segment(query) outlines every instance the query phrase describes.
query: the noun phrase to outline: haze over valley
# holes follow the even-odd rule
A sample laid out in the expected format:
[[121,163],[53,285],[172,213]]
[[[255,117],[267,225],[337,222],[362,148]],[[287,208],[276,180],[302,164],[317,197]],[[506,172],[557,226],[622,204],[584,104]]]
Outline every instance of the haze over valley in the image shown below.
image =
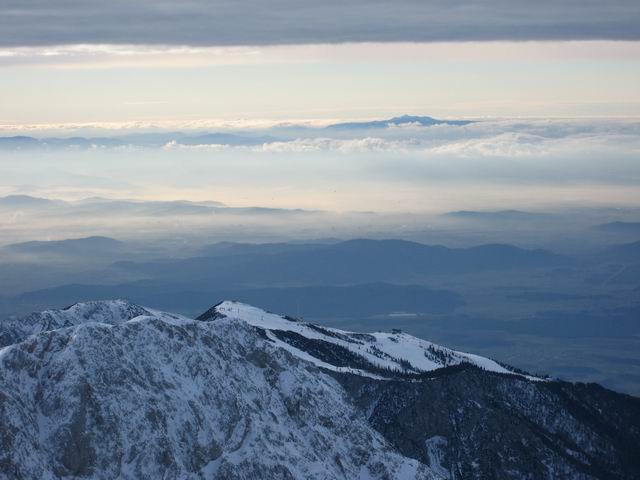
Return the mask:
[[[99,235],[59,240],[46,239],[9,244],[0,248],[2,267],[0,310],[4,318],[96,299],[124,298],[152,307],[194,316],[216,298],[236,299],[274,311],[287,312],[327,325],[364,331],[397,328],[465,350],[502,359],[522,368],[578,381],[596,381],[622,391],[637,393],[640,388],[640,361],[638,343],[640,247],[627,230],[636,212],[632,209],[579,209],[549,213],[516,211],[480,212],[461,211],[444,214],[337,214],[333,212],[229,207],[213,202],[154,202],[95,199],[67,202],[16,196],[0,199],[0,205],[22,205],[22,223],[37,215],[38,222],[60,225],[56,232],[103,233],[84,219],[100,218],[100,229],[126,227],[133,237],[118,239]],[[423,228],[402,229],[407,217],[421,220]]]
[[638,480],[640,473],[640,6],[637,0],[512,0],[276,1],[166,0],[19,2],[0,0],[0,480],[172,479],[187,480]]

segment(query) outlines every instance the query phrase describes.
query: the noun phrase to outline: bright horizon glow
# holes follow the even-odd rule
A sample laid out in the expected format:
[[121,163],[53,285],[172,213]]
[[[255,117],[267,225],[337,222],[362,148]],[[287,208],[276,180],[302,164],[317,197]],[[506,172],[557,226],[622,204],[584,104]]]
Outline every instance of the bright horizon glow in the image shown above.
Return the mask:
[[4,131],[17,126],[64,124],[100,124],[125,125],[129,123],[178,125],[205,120],[259,125],[307,118],[319,123],[336,119],[377,118],[404,113],[467,118],[490,117],[639,117],[640,111],[640,42],[597,41],[495,42],[349,44],[242,47],[201,47],[96,45],[0,48],[0,102],[3,106],[0,119]]
[[[38,137],[116,137],[149,132],[220,132],[259,133],[275,139],[258,145],[180,145],[169,135],[153,148],[123,145],[109,149],[6,151],[0,169],[0,190],[69,199],[100,195],[114,198],[216,200],[237,206],[263,206],[348,211],[406,212],[509,207],[546,209],[570,205],[638,205],[640,114],[640,41],[570,41],[310,44],[279,46],[218,47],[119,45],[82,45],[0,48],[0,136],[24,135]],[[383,119],[405,114],[483,121],[468,127],[401,128],[357,133],[322,131],[323,126],[341,121]]]

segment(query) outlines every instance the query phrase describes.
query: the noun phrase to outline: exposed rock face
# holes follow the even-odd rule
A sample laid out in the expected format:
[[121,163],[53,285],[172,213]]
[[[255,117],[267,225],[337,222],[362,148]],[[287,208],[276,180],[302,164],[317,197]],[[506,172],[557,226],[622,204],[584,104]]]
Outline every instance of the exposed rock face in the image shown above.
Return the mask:
[[401,334],[355,334],[310,325],[232,302],[221,302],[196,321],[118,301],[78,304],[66,310],[46,312],[0,326],[0,333],[12,343],[0,350],[0,479],[104,478],[231,479],[425,479],[581,478],[630,479],[640,476],[640,400],[593,386],[549,381],[514,372],[490,360],[450,350]]
[[351,404],[337,381],[282,349],[275,347],[250,325],[230,319],[204,322],[144,310],[147,314],[111,324],[91,322],[40,333],[0,350],[0,477],[9,479],[88,478],[132,478],[294,479],[307,478],[434,478],[429,469],[418,461],[403,456],[392,450],[382,436],[369,425],[363,413]]
[[533,382],[519,377],[502,375],[469,367],[422,382],[391,381],[384,384],[354,375],[334,374],[350,393],[354,402],[368,414],[369,422],[403,454],[421,461],[446,478],[459,479],[587,478],[615,479],[640,477],[640,399],[614,393],[596,385],[572,384],[557,381]]
[[0,326],[0,347],[15,343],[33,334],[91,322],[113,325],[119,324],[140,316],[150,314],[148,310],[124,300],[114,300],[112,301],[99,301],[74,304],[62,310],[49,310],[32,314],[26,317],[12,321],[8,320]]

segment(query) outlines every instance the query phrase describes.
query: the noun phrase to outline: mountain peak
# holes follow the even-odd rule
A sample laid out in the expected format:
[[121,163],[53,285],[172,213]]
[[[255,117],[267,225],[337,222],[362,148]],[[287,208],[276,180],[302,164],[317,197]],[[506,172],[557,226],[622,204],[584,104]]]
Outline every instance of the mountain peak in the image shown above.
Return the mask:
[[54,310],[46,310],[42,312],[33,313],[23,318],[4,322],[0,331],[0,347],[23,340],[27,337],[38,333],[76,326],[86,323],[100,323],[112,325],[117,325],[141,316],[151,315],[150,311],[126,300],[117,299],[114,300],[79,302],[62,309]]
[[637,478],[640,402],[593,385],[541,380],[511,372],[489,359],[450,350],[397,331],[364,334],[326,328],[233,301],[222,301],[197,320],[143,308],[123,300],[77,303],[65,309],[32,314],[33,319],[66,320],[0,350],[0,444],[11,447],[0,450],[0,464],[16,478],[198,478],[248,480],[265,478],[317,480],[321,478],[378,479],[527,478],[533,470],[548,479],[561,472],[568,478]]
[[219,312],[218,307],[226,303],[233,303],[229,301],[224,301],[216,304],[202,314],[197,317],[196,316],[196,320],[203,321],[211,321],[215,320],[219,318],[224,318],[222,317],[226,316]]
[[[504,374],[516,374],[515,372],[493,360],[476,355],[452,350],[395,330],[388,332],[361,333],[345,331],[312,324],[292,317],[274,314],[249,305],[233,301],[222,301],[200,316],[197,320],[210,321],[222,319],[239,320],[263,331],[269,340],[301,359],[312,362],[318,367],[337,372],[345,372],[363,376],[381,378],[394,377],[401,374],[417,376],[446,367],[466,365],[477,367],[483,370]],[[530,380],[537,381],[542,379],[533,376],[516,373]]]
[[79,303],[59,312],[82,315],[93,308],[120,311],[125,315],[111,329],[91,322],[84,328],[46,331],[0,350],[0,444],[9,446],[0,450],[0,466],[12,478],[204,478],[215,480],[358,478],[381,480],[388,478],[411,478],[432,480],[436,478],[426,464],[397,452],[354,405],[346,401],[344,392],[335,380],[291,355],[286,355],[247,324],[212,323],[190,320],[164,312],[148,311],[152,315],[128,322],[130,303],[121,301]]
[[472,121],[462,120],[451,120],[437,119],[429,116],[409,115],[405,114],[387,119],[379,120],[355,122],[346,122],[333,124],[328,126],[329,129],[344,130],[373,129],[381,129],[403,125],[416,125],[424,127],[439,125],[444,125],[461,126],[473,123]]
[[146,309],[125,299],[108,300],[79,302],[59,310],[49,310],[42,313],[47,313],[58,314],[62,312],[67,312],[70,316],[88,321],[107,323],[119,323],[130,320],[139,316],[150,315],[150,312]]

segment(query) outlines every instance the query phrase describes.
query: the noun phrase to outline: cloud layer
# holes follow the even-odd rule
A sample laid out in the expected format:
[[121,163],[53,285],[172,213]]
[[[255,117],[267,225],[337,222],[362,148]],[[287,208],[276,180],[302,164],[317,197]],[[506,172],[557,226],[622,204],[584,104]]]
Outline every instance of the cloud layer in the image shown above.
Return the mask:
[[124,142],[115,147],[105,146],[85,147],[54,142],[37,148],[7,149],[2,152],[5,161],[0,168],[0,192],[75,199],[93,196],[144,198],[188,198],[194,200],[217,199],[230,205],[284,207],[329,210],[404,211],[476,209],[481,205],[495,209],[526,209],[535,204],[596,203],[638,205],[640,178],[640,122],[634,119],[517,120],[479,121],[466,125],[437,125],[429,127],[378,128],[344,132],[329,128],[281,127],[257,131],[250,129],[229,134],[196,132],[192,135],[170,131],[137,135],[131,130],[115,139]]
[[188,2],[147,0],[121,0],[103,1],[61,0],[54,3],[42,0],[1,0],[0,5],[0,47],[72,44],[234,45],[257,45],[359,42],[413,42],[491,40],[582,40],[601,39],[640,40],[640,4],[635,0],[542,0],[535,2],[527,0],[454,0],[445,2],[438,0],[354,0],[347,2],[340,0],[313,1],[307,0],[246,0],[240,1],[218,0],[193,0]]

